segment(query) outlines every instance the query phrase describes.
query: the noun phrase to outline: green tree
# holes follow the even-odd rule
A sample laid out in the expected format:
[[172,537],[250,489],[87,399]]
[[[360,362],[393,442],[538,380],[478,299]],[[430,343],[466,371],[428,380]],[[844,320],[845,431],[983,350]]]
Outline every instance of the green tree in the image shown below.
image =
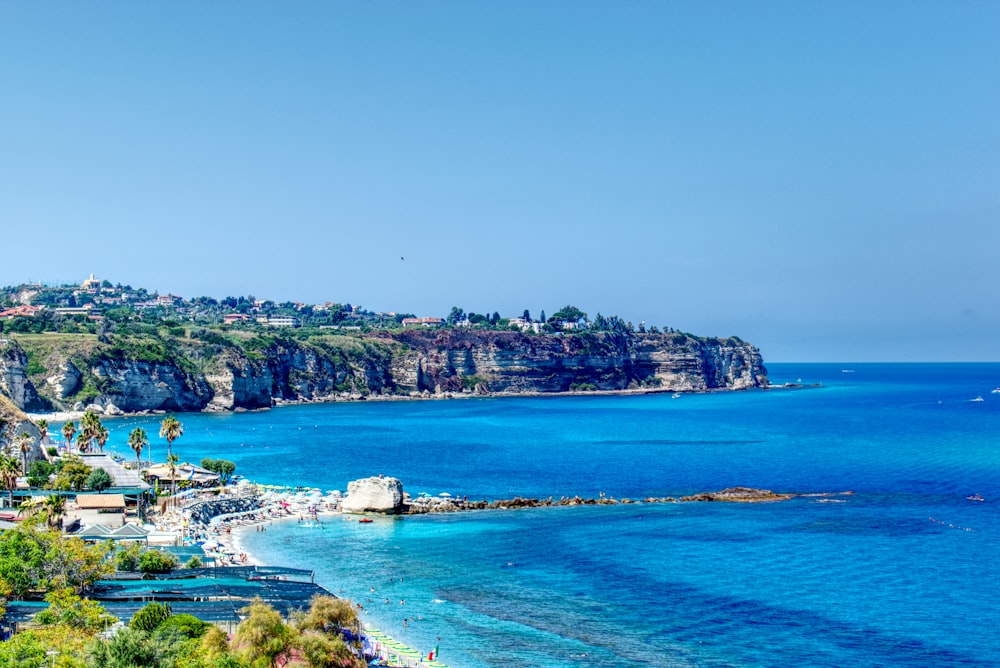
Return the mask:
[[278,665],[279,658],[284,656],[292,647],[295,640],[295,631],[286,624],[279,613],[272,607],[257,597],[249,605],[241,610],[245,617],[236,630],[233,641],[239,656],[253,668],[273,668]]
[[138,567],[139,571],[145,573],[167,573],[177,568],[179,562],[176,556],[172,553],[154,549],[144,550],[140,557]]
[[306,631],[299,636],[297,643],[302,657],[309,668],[325,668],[354,667],[361,668],[365,666],[364,662],[353,654],[341,637],[329,635],[314,631]]
[[162,664],[158,646],[150,641],[149,634],[143,631],[131,628],[120,629],[114,636],[106,640],[99,638],[95,639],[88,648],[87,655],[87,665],[96,668],[159,668]]
[[162,623],[172,616],[172,608],[168,603],[156,602],[152,602],[141,608],[134,614],[129,624],[129,628],[147,632],[151,632],[157,628]]
[[89,668],[86,662],[86,647],[92,640],[92,633],[60,624],[58,624],[25,630],[17,634],[5,642],[0,642],[0,666],[16,666],[20,668]]
[[43,418],[38,420],[36,424],[40,434],[40,439],[43,443],[47,437],[48,433],[49,424],[47,420]]
[[[81,452],[89,451],[93,441],[99,438],[104,428],[95,412],[88,410],[84,414],[80,422],[80,434],[83,438],[83,443],[81,446]],[[78,445],[80,445],[79,435],[78,437]]]
[[42,625],[60,624],[86,631],[95,632],[103,629],[115,622],[117,618],[109,614],[99,602],[82,598],[69,587],[52,590],[45,597],[45,601],[49,603],[49,607],[35,615],[34,621]]
[[159,434],[161,438],[165,438],[167,442],[168,458],[171,453],[171,446],[174,441],[183,434],[183,427],[182,423],[172,416],[167,416],[162,420]]
[[104,468],[95,468],[89,474],[86,481],[86,486],[90,489],[99,493],[99,494],[111,487],[114,481],[111,476]]
[[98,444],[99,449],[103,453],[106,444],[109,438],[109,432],[103,424],[99,424],[96,430],[95,438]]
[[141,454],[144,448],[149,445],[148,437],[146,432],[142,427],[137,427],[130,433],[128,441],[129,446],[134,452],[137,459],[137,471],[141,469]]
[[2,480],[4,486],[8,491],[8,503],[9,507],[13,507],[13,492],[16,488],[20,470],[20,463],[17,458],[10,455],[0,454],[0,480]]
[[79,457],[70,456],[63,458],[63,466],[60,468],[54,481],[50,482],[48,486],[53,489],[65,491],[73,490],[78,492],[83,490],[93,468],[83,463]]
[[60,530],[62,529],[62,519],[65,514],[66,508],[66,499],[60,494],[49,494],[43,503],[43,510],[46,514],[47,524]]
[[15,438],[13,444],[16,450],[20,452],[22,457],[22,473],[26,476],[28,471],[27,464],[27,457],[33,448],[33,442],[29,432],[23,432]]
[[326,595],[317,594],[312,597],[309,610],[297,620],[296,626],[300,631],[311,630],[330,632],[336,632],[342,629],[347,629],[356,634],[361,632],[361,625],[355,610],[349,601]]
[[587,318],[587,314],[574,306],[571,305],[567,305],[552,315],[550,319],[559,322],[570,322],[574,323]]
[[63,426],[61,431],[67,443],[67,449],[69,449],[72,444],[74,436],[77,432],[77,428],[74,422],[70,421]]
[[31,463],[26,481],[30,487],[44,487],[49,481],[49,476],[56,473],[58,467],[54,464],[41,460],[37,460]]
[[176,493],[176,476],[177,464],[180,458],[175,454],[169,454],[168,452],[167,463],[171,481],[171,496],[173,497]]

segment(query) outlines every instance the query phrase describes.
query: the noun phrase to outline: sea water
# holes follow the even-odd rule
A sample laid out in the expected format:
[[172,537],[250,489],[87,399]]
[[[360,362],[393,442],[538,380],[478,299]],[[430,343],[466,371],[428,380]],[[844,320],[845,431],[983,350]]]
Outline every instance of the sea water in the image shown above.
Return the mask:
[[[425,653],[437,645],[443,662],[456,668],[507,666],[1000,666],[1000,393],[1000,364],[882,365],[785,365],[769,366],[772,383],[801,383],[805,388],[733,393],[379,402],[288,407],[260,413],[180,416],[186,432],[173,446],[183,461],[209,456],[234,460],[240,473],[259,482],[344,490],[351,479],[381,474],[400,478],[408,492],[487,498],[570,496],[663,497],[743,485],[791,492],[852,494],[759,504],[700,503],[567,507],[386,518],[367,524],[334,516],[320,524],[274,523],[266,533],[249,532],[243,543],[261,562],[314,569],[318,583],[363,605],[361,618]],[[150,417],[109,421],[114,444],[139,423],[153,436],[153,456],[162,460],[165,448]]]

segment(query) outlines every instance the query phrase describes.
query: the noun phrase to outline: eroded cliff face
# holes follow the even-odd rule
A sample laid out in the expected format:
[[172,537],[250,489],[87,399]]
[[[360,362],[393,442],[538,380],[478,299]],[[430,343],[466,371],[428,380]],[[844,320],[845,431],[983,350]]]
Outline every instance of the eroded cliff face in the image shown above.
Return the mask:
[[473,332],[450,330],[410,330],[395,336],[411,349],[394,362],[393,373],[397,386],[404,391],[453,392],[481,386],[490,392],[566,392],[583,386],[603,390],[619,390],[644,388],[683,391],[764,387],[767,383],[766,371],[757,348],[736,339],[703,339],[677,334],[616,334],[593,332],[561,336],[541,336],[512,332]]
[[27,371],[28,359],[24,350],[13,341],[6,341],[0,344],[0,392],[11,400],[20,410],[34,411],[48,410],[49,403],[40,397],[34,385],[28,378]]
[[752,388],[767,385],[766,371],[757,348],[738,339],[706,339],[677,334],[617,334],[598,332],[550,335],[441,329],[378,333],[368,337],[337,342],[273,337],[256,346],[186,344],[174,347],[170,357],[156,361],[121,359],[97,345],[89,358],[60,356],[59,351],[46,351],[44,371],[28,374],[28,356],[14,342],[0,355],[0,389],[17,407],[32,411],[74,409],[91,404],[114,412],[227,410],[264,408],[283,402],[342,400],[384,395],[433,395],[464,392],[491,393],[547,393],[586,389],[611,390],[644,389],[687,391]]

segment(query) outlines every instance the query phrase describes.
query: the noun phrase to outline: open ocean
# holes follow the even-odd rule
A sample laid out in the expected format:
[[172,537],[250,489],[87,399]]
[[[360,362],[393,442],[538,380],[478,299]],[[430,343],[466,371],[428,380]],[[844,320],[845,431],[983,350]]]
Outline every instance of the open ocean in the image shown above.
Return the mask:
[[[534,509],[378,519],[368,525],[333,517],[318,528],[285,522],[246,536],[243,544],[261,562],[315,569],[317,583],[365,605],[364,619],[424,653],[439,644],[441,661],[455,668],[527,666],[1000,666],[1000,392],[1000,364],[771,364],[771,382],[822,383],[820,388],[693,395],[610,396],[353,403],[288,407],[259,413],[179,415],[186,429],[174,448],[184,461],[212,457],[235,460],[238,473],[260,482],[344,490],[351,479],[381,474],[401,478],[405,491],[485,498],[569,496],[662,497],[741,485],[796,492],[856,492],[827,503],[813,496],[775,504],[683,504]],[[123,440],[137,423],[149,430],[155,458],[163,459],[166,451],[154,418],[108,420],[120,453],[132,457]],[[986,502],[967,500],[978,492]]]

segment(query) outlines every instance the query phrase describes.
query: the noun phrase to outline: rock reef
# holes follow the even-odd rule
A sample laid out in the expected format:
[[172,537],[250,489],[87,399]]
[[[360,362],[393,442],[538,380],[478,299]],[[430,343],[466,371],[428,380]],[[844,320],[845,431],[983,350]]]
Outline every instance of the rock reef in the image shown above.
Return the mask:
[[459,499],[448,497],[421,497],[406,500],[400,511],[405,514],[418,514],[475,510],[512,510],[528,508],[557,507],[591,505],[608,505],[646,503],[651,504],[699,502],[707,501],[737,503],[751,503],[772,502],[789,500],[800,495],[789,493],[775,493],[769,490],[744,487],[734,487],[715,492],[705,492],[679,498],[671,497],[647,497],[640,500],[625,498],[619,499],[603,496],[597,498],[563,497],[556,499],[550,497],[546,499],[517,497],[510,499],[470,501],[466,498]]

